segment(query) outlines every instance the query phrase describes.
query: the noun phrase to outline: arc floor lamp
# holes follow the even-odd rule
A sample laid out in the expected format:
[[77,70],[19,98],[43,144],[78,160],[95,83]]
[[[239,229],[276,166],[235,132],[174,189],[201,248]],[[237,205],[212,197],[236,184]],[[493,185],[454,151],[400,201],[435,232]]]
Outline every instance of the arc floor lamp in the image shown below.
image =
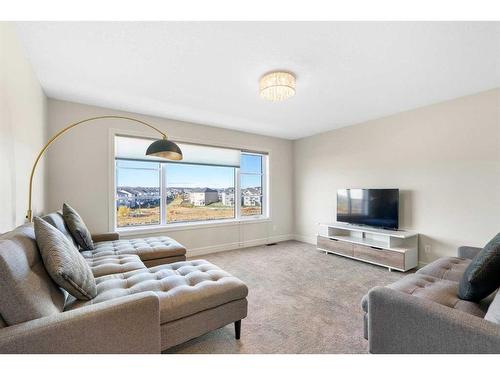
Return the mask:
[[155,156],[171,160],[182,160],[182,152],[178,145],[173,142],[168,140],[166,134],[157,128],[141,120],[129,117],[123,116],[106,115],[89,118],[73,123],[64,128],[54,135],[45,145],[38,154],[33,165],[29,181],[29,193],[28,208],[26,217],[29,222],[33,220],[32,213],[32,197],[33,179],[36,168],[39,161],[45,152],[52,143],[66,132],[75,127],[82,124],[97,120],[106,119],[120,119],[138,123],[153,129],[162,135],[162,139],[154,141],[146,150],[146,155]]

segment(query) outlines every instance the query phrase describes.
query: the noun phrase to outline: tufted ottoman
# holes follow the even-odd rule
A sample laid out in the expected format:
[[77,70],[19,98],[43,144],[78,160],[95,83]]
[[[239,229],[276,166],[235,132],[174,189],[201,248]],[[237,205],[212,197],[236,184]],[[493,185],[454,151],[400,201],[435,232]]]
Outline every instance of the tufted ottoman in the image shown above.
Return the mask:
[[106,256],[123,255],[137,255],[147,267],[186,260],[186,248],[168,236],[160,236],[158,237],[153,237],[133,239],[122,239],[110,241],[94,242],[94,250],[81,251],[82,256],[87,259],[98,258]]
[[179,262],[96,277],[97,291],[97,296],[89,301],[74,300],[71,296],[65,306],[65,311],[121,297],[149,291],[153,291],[158,297],[160,306],[160,314],[161,346],[163,350],[191,339],[213,330],[234,322],[236,331],[236,338],[239,339],[240,321],[247,316],[247,301],[248,289],[244,283],[216,266],[204,260],[196,260]]

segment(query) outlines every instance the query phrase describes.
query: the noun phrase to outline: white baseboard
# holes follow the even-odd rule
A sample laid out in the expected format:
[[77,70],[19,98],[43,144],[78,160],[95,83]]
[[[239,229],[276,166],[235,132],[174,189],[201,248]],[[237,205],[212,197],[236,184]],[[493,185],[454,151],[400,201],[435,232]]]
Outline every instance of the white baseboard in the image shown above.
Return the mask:
[[311,244],[316,245],[317,241],[317,240],[316,236],[306,236],[297,234],[293,234],[293,239],[297,241]]
[[273,243],[281,242],[295,239],[293,234],[288,234],[286,235],[272,236],[267,238],[255,239],[241,242],[237,242],[221,244],[190,249],[187,250],[187,257],[194,257],[207,254],[220,252],[238,249],[243,248],[263,245]]

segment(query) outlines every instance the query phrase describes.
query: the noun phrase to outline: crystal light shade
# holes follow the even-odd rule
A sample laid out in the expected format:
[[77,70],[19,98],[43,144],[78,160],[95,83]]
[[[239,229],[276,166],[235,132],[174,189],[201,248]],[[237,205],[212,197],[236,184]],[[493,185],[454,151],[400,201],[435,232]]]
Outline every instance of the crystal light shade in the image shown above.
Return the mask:
[[279,71],[276,71],[265,74],[260,80],[260,96],[264,99],[272,101],[281,101],[287,99],[291,97],[295,94],[295,76],[288,72]]

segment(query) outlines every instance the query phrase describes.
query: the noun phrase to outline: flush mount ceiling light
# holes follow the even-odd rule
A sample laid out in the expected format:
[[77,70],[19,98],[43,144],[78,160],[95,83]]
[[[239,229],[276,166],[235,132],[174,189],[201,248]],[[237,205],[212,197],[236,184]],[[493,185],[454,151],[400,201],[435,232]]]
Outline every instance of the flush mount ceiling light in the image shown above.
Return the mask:
[[260,80],[260,94],[261,98],[272,101],[280,101],[285,100],[291,97],[295,94],[295,76],[289,72],[279,71],[275,71],[265,74]]

